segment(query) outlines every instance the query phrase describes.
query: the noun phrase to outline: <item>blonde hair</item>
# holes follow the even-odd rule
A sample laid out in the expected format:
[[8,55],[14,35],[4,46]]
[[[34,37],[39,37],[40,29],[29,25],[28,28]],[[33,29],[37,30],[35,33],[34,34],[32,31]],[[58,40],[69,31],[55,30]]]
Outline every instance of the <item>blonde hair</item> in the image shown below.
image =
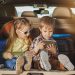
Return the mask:
[[18,18],[14,20],[13,25],[10,30],[9,35],[9,39],[8,37],[6,49],[7,51],[13,44],[17,37],[16,30],[16,28],[20,28],[22,24],[23,25],[26,25],[31,26],[29,20],[25,18]]
[[54,25],[55,21],[54,18],[47,16],[43,16],[45,17],[40,18],[39,26],[41,29],[44,25],[48,25],[53,27],[54,29]]

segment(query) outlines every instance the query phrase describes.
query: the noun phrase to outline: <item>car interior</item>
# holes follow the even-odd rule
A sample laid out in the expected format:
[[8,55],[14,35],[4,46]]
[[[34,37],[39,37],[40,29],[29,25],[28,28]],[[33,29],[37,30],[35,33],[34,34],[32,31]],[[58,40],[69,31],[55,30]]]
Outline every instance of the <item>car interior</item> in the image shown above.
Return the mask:
[[[74,66],[75,66],[75,1],[73,0],[64,0],[66,1],[60,0],[0,0],[0,66],[1,64],[0,71],[1,74],[0,75],[15,75],[15,71],[10,70],[4,67],[1,66],[4,65],[5,59],[3,59],[2,54],[4,52],[6,45],[7,38],[9,37],[9,33],[11,28],[13,24],[13,21],[18,18],[22,17],[26,17],[30,22],[32,26],[31,34],[32,38],[33,41],[40,33],[39,28],[38,30],[39,23],[39,19],[43,16],[49,16],[54,18],[55,19],[54,32],[54,33],[52,37],[56,40],[59,52],[59,53],[66,54],[70,59]],[[29,73],[31,72],[25,72],[21,75],[39,75],[40,72],[40,75],[50,75],[50,73],[48,72],[41,72],[35,71],[37,72],[32,73],[34,72]],[[51,71],[55,73],[54,74],[54,75],[56,74],[55,72],[56,72],[61,75],[63,74],[66,75],[75,75],[75,72],[66,73],[62,72],[64,73],[59,73],[58,71]]]

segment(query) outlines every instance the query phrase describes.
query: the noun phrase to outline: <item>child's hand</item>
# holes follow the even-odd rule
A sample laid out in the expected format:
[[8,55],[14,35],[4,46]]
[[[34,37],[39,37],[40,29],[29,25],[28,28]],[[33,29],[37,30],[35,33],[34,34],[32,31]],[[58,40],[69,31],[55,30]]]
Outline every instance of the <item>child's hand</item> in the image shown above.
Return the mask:
[[44,44],[45,46],[44,42],[41,42],[41,41],[36,45],[35,50],[36,54],[39,50],[44,49]]
[[51,52],[51,53],[56,54],[56,48],[53,44],[49,44],[51,45],[48,45],[46,49]]
[[5,59],[12,59],[13,57],[13,55],[9,52],[5,52],[3,56],[4,56]]
[[43,49],[45,44],[43,44],[45,43],[40,41],[37,45],[38,50],[39,49]]
[[7,55],[9,59],[12,59],[13,57],[14,56],[10,53],[7,54],[9,55]]

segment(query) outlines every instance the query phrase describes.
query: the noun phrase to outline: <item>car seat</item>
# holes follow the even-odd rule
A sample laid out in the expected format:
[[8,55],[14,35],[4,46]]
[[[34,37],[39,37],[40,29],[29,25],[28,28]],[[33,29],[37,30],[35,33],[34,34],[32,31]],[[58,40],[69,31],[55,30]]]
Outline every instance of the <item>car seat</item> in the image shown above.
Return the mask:
[[72,61],[73,61],[74,57],[73,58],[75,50],[74,49],[74,43],[72,37],[72,35],[71,33],[70,35],[70,27],[71,23],[68,22],[71,21],[72,17],[72,12],[70,8],[64,7],[58,7],[54,9],[52,16],[54,18],[56,18],[55,23],[55,29],[54,33],[58,34],[59,32],[60,36],[62,34],[69,34],[70,36],[71,34],[71,36],[67,37],[64,37],[60,38],[62,37],[58,38],[55,38],[56,42],[57,40],[58,48],[59,52],[65,54],[69,56]]

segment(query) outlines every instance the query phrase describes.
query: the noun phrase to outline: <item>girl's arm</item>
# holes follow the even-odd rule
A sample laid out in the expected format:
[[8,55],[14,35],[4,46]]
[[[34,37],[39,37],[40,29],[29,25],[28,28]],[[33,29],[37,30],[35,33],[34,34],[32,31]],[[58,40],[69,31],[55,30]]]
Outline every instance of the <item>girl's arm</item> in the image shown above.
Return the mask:
[[3,58],[6,59],[12,59],[13,57],[12,50],[11,52],[11,47],[3,53]]
[[13,57],[12,53],[7,51],[3,53],[3,55],[4,59],[12,59]]

